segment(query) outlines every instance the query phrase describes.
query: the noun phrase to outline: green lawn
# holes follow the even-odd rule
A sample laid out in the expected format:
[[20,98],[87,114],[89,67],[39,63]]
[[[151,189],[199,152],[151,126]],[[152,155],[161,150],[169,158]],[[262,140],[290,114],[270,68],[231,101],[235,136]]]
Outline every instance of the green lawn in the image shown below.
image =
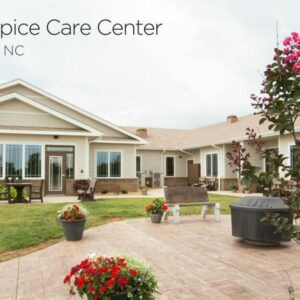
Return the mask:
[[[61,238],[63,235],[62,230],[56,221],[57,212],[65,204],[47,204],[34,203],[30,204],[0,204],[0,253],[24,248],[32,246],[51,240]],[[94,202],[86,202],[82,205],[87,208],[88,212],[86,228],[102,224],[106,221],[114,219],[124,219],[141,217],[145,216],[144,206],[153,199],[107,199]],[[222,214],[229,214],[229,209],[228,205],[238,199],[237,197],[222,196],[216,195],[209,195],[210,201],[215,201],[220,202],[222,210]],[[181,209],[181,214],[199,214],[201,208],[197,207],[189,207]]]

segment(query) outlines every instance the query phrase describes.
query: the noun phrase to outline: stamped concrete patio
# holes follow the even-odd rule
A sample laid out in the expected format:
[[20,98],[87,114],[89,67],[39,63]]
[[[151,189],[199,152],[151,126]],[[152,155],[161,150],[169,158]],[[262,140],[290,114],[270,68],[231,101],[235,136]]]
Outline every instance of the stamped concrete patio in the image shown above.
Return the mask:
[[182,218],[182,222],[176,225],[171,222],[160,224],[151,224],[149,220],[139,219],[116,222],[90,229],[85,232],[83,241],[77,242],[68,242],[64,241],[37,252],[9,261],[0,264],[0,282],[1,290],[0,299],[29,300],[37,300],[46,299],[53,300],[70,299],[67,286],[63,285],[62,281],[69,268],[89,253],[93,252],[100,255],[131,255],[146,260],[153,266],[160,285],[160,294],[156,298],[161,300],[192,299],[228,300],[269,299],[278,300],[289,299],[288,290],[289,283],[288,278],[284,270],[287,270],[297,292],[300,287],[300,263],[299,256],[300,246],[293,243],[281,247],[261,248],[247,245],[231,237],[230,222],[230,216],[223,216],[221,222],[215,222],[212,217],[202,221],[195,217]]

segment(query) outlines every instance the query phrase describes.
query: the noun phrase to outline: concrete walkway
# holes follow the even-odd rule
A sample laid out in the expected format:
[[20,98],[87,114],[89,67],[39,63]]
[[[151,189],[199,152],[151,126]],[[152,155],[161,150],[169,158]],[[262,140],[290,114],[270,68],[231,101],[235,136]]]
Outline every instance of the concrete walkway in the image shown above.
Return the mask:
[[[156,297],[160,300],[197,300],[201,299],[216,300],[258,300],[267,299],[278,300],[289,299],[288,290],[289,283],[285,271],[286,269],[299,297],[300,281],[300,263],[299,256],[300,246],[291,242],[287,246],[266,248],[247,245],[232,237],[231,233],[230,216],[222,216],[221,222],[215,222],[211,216],[201,222],[198,217],[185,217],[180,224],[176,225],[171,222],[159,224],[151,224],[147,219],[139,219],[116,222],[93,228],[86,231],[83,240],[79,242],[70,242],[64,241],[29,255],[0,264],[0,283],[1,289],[0,300],[61,300],[70,299],[68,292],[68,287],[63,285],[62,280],[69,269],[89,253],[95,253],[99,255],[129,255],[146,260],[153,266],[160,286],[161,294]],[[79,299],[72,296],[71,299]]]

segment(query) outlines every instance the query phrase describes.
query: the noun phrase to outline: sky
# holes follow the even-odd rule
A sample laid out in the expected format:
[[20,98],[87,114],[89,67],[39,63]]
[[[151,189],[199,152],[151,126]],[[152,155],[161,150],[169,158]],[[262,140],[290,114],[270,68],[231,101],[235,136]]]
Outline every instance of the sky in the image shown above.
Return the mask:
[[[299,0],[246,0],[242,1],[234,0],[94,0],[85,1],[81,0],[1,0],[0,9],[0,23],[13,21],[44,24],[49,20],[54,18],[71,23],[86,22],[95,26],[99,20],[107,18],[117,23],[135,22],[139,20],[143,23],[163,23],[158,36],[114,36],[104,37],[95,32],[89,36],[53,37],[43,32],[37,37],[11,37],[0,39],[0,82],[4,82],[17,78],[21,78],[65,100],[120,126],[132,126],[178,128],[194,128],[225,120],[226,116],[233,114],[240,115],[252,113],[250,94],[259,92],[265,66],[272,61],[273,50],[276,45],[276,21],[278,25],[279,42],[293,31],[299,31],[299,18],[300,4]],[[3,45],[19,45],[25,45],[25,55],[21,57],[3,56]]]

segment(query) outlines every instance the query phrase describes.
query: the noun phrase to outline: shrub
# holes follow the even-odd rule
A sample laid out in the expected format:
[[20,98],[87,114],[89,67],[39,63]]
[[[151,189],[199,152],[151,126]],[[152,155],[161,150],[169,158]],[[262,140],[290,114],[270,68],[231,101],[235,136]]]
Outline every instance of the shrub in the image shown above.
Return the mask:
[[103,194],[107,194],[109,192],[107,191],[109,190],[105,189],[100,192]]
[[124,189],[120,191],[122,192],[120,193],[124,194],[128,194],[128,191],[125,189]]

